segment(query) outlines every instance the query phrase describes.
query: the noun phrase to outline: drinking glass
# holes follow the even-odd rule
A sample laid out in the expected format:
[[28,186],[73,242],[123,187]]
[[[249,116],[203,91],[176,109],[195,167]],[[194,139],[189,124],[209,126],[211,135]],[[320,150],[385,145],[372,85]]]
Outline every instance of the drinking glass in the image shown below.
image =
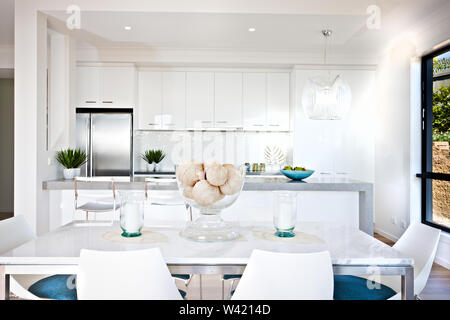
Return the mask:
[[136,237],[141,235],[141,230],[144,224],[144,215],[145,191],[119,191],[121,199],[120,216],[120,225],[123,232],[122,235],[124,237]]
[[275,235],[279,237],[294,237],[295,235],[294,230],[296,222],[297,202],[297,193],[288,191],[279,191],[274,193],[274,205],[273,220],[274,226],[276,230]]

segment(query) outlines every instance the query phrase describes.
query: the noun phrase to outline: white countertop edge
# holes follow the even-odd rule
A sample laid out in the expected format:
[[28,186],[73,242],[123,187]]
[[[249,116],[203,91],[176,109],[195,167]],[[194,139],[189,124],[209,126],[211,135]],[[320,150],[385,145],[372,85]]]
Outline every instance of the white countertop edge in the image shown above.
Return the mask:
[[[14,257],[0,256],[0,265],[78,265],[78,257]],[[396,259],[392,258],[388,259],[380,257],[382,258],[372,258],[338,259],[332,259],[332,265],[357,266],[391,266],[393,267],[402,265],[406,266],[410,266],[414,263],[413,259],[407,258]],[[249,259],[237,258],[167,258],[165,262],[169,265],[246,265]]]

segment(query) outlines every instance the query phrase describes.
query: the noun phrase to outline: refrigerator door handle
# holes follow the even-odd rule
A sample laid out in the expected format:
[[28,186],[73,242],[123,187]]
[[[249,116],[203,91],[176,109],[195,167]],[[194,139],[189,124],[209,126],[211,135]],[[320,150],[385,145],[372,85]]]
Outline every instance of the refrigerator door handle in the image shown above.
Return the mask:
[[89,132],[89,149],[90,157],[89,155],[90,161],[90,177],[93,177],[94,160],[93,147],[93,141],[92,137],[93,133],[93,123],[92,114],[90,114],[89,119],[89,127],[90,125]]

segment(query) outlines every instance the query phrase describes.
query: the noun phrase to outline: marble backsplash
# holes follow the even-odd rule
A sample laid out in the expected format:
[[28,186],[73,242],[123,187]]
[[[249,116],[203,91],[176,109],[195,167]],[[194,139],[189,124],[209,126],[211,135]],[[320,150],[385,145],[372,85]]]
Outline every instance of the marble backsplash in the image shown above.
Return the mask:
[[226,131],[222,132],[210,131],[136,131],[134,135],[134,171],[145,171],[146,163],[141,157],[145,150],[152,149],[162,149],[166,154],[166,158],[161,162],[161,171],[174,171],[174,165],[180,162],[184,159],[193,159],[199,161],[203,161],[213,158],[223,163],[231,163],[235,165],[240,165],[246,162],[253,163],[261,163],[265,162],[264,155],[264,150],[267,145],[277,145],[283,149],[286,153],[286,163],[292,163],[292,134],[289,132],[244,132]]

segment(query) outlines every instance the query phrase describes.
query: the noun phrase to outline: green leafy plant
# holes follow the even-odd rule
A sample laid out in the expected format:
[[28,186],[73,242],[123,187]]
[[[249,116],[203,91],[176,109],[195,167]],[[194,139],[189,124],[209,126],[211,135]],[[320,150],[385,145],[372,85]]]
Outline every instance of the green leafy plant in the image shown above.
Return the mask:
[[154,150],[146,150],[142,155],[141,153],[141,158],[149,164],[150,164],[154,162]]
[[446,86],[443,86],[437,89],[433,93],[433,141],[448,141],[448,138],[450,130],[450,85]]
[[433,61],[433,72],[435,73],[449,69],[450,69],[450,59],[448,58],[439,58],[441,59],[434,58]]
[[162,151],[164,150],[157,149],[159,150],[154,150],[154,157],[153,159],[155,163],[160,163],[165,157],[166,156],[164,152]]
[[433,137],[433,141],[448,142],[450,142],[450,132],[446,132],[448,133],[438,134],[434,134]]
[[57,152],[56,157],[57,162],[67,169],[79,168],[80,167],[87,162],[88,156],[85,152],[80,149],[73,149],[69,148],[64,150],[59,150],[61,151]]
[[165,154],[162,150],[158,149],[154,150],[146,150],[142,155],[141,153],[141,158],[145,161],[150,164],[154,162],[155,163],[159,163],[164,159],[166,155]]

